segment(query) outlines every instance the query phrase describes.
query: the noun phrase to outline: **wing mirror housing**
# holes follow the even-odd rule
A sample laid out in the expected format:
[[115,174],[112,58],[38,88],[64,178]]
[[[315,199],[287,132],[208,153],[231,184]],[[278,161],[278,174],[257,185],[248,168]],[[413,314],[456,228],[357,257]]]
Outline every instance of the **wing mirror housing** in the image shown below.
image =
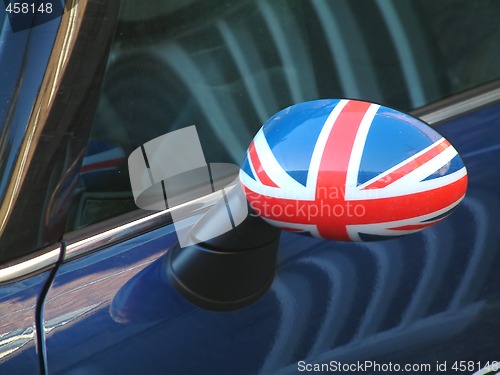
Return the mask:
[[[406,114],[374,103],[343,99],[333,99],[301,103],[287,108],[272,116],[262,127],[251,142],[240,170],[238,183],[230,194],[246,196],[251,212],[244,221],[231,231],[185,248],[176,246],[168,252],[167,275],[175,289],[193,303],[206,309],[228,311],[246,306],[260,298],[267,290],[275,274],[280,231],[285,230],[330,240],[343,241],[365,241],[384,240],[417,232],[438,223],[451,213],[465,196],[467,187],[467,170],[456,149],[440,134],[422,121]],[[217,227],[217,217],[230,208],[217,203],[192,230],[192,237],[202,232],[206,239],[211,226]]]
[[440,134],[420,120],[395,110],[374,103],[352,100],[320,100],[295,105],[281,111],[269,119],[259,131],[251,143],[240,171],[240,177],[247,199],[256,213],[269,223],[281,229],[307,233],[315,237],[343,241],[382,240],[419,231],[437,223],[449,215],[464,197],[467,189],[467,170],[456,149]]

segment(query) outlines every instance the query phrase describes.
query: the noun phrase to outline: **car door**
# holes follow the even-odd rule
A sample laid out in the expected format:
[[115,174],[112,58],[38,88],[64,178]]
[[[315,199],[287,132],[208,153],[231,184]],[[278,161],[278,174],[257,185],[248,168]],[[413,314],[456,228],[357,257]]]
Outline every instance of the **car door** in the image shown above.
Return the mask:
[[[486,160],[496,160],[499,116],[499,103],[479,109],[451,121],[439,116],[454,107],[445,105],[423,117],[438,116],[443,123],[437,128],[453,141],[469,167],[470,180],[467,198],[452,216],[435,227],[416,235],[379,243],[334,243],[287,233],[281,235],[277,274],[269,291],[254,304],[236,311],[214,312],[198,307],[183,299],[171,286],[166,276],[166,254],[177,240],[173,228],[167,211],[112,226],[107,230],[89,237],[70,239],[66,245],[65,260],[59,269],[46,299],[44,322],[46,332],[49,370],[55,373],[82,373],[103,374],[118,371],[128,373],[294,373],[311,370],[313,364],[319,363],[331,370],[345,368],[361,361],[369,373],[380,373],[383,365],[411,366],[408,372],[421,373],[431,366],[461,366],[462,357],[474,360],[466,365],[477,370],[480,362],[496,361],[498,342],[495,336],[497,310],[498,286],[498,235],[494,224],[499,213],[498,169],[489,167]],[[453,104],[465,107],[478,96]],[[498,86],[481,94],[498,96]]]

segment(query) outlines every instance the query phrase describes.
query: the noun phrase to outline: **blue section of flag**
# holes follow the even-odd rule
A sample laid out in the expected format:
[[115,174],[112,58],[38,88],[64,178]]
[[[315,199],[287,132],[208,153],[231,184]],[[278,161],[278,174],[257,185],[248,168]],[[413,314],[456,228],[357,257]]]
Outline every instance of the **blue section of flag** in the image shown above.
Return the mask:
[[449,164],[448,165],[438,170],[426,178],[425,177],[424,181],[433,179],[448,175],[461,169],[465,166],[464,165],[461,159],[458,154],[449,162]]
[[[358,186],[377,176],[382,171],[388,170],[396,165],[426,148],[441,138],[440,135],[417,120],[409,116],[385,107],[381,107],[374,119],[368,134],[361,161],[358,178]],[[402,120],[412,126],[405,126],[401,124]]]
[[250,177],[255,180],[257,180],[256,179],[253,173],[249,163],[249,159],[250,158],[246,157],[241,167],[242,170]]
[[264,134],[273,153],[276,159],[287,173],[298,182],[304,186],[306,185],[310,161],[320,133],[327,119],[334,107],[338,104],[339,100],[320,100],[318,101],[302,103],[285,109],[279,112],[267,121],[263,128]]

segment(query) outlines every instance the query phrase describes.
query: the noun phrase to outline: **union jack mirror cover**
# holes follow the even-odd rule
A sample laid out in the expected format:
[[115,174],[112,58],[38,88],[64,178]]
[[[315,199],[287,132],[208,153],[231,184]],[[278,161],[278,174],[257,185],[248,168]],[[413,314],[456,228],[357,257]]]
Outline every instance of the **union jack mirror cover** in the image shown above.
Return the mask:
[[240,170],[240,181],[253,210],[271,224],[290,231],[305,232],[320,238],[347,241],[364,241],[385,239],[419,231],[439,222],[449,215],[464,197],[467,189],[467,170],[457,150],[440,134],[422,121],[406,114],[377,104],[357,100],[335,99],[301,103],[282,110],[268,120],[256,135],[250,145]]

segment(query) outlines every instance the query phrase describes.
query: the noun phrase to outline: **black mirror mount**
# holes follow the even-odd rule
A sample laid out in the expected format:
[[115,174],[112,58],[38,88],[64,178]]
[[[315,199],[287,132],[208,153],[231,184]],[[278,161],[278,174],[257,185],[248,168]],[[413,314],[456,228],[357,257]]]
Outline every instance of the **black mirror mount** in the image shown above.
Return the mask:
[[[172,286],[185,298],[196,305],[209,310],[220,311],[230,311],[244,307],[256,301],[266,292],[274,279],[279,241],[280,230],[268,224],[255,214],[249,214],[243,222],[232,230],[209,240],[182,248],[177,244],[167,252],[167,275]],[[215,216],[216,212],[209,212],[206,217]]]

